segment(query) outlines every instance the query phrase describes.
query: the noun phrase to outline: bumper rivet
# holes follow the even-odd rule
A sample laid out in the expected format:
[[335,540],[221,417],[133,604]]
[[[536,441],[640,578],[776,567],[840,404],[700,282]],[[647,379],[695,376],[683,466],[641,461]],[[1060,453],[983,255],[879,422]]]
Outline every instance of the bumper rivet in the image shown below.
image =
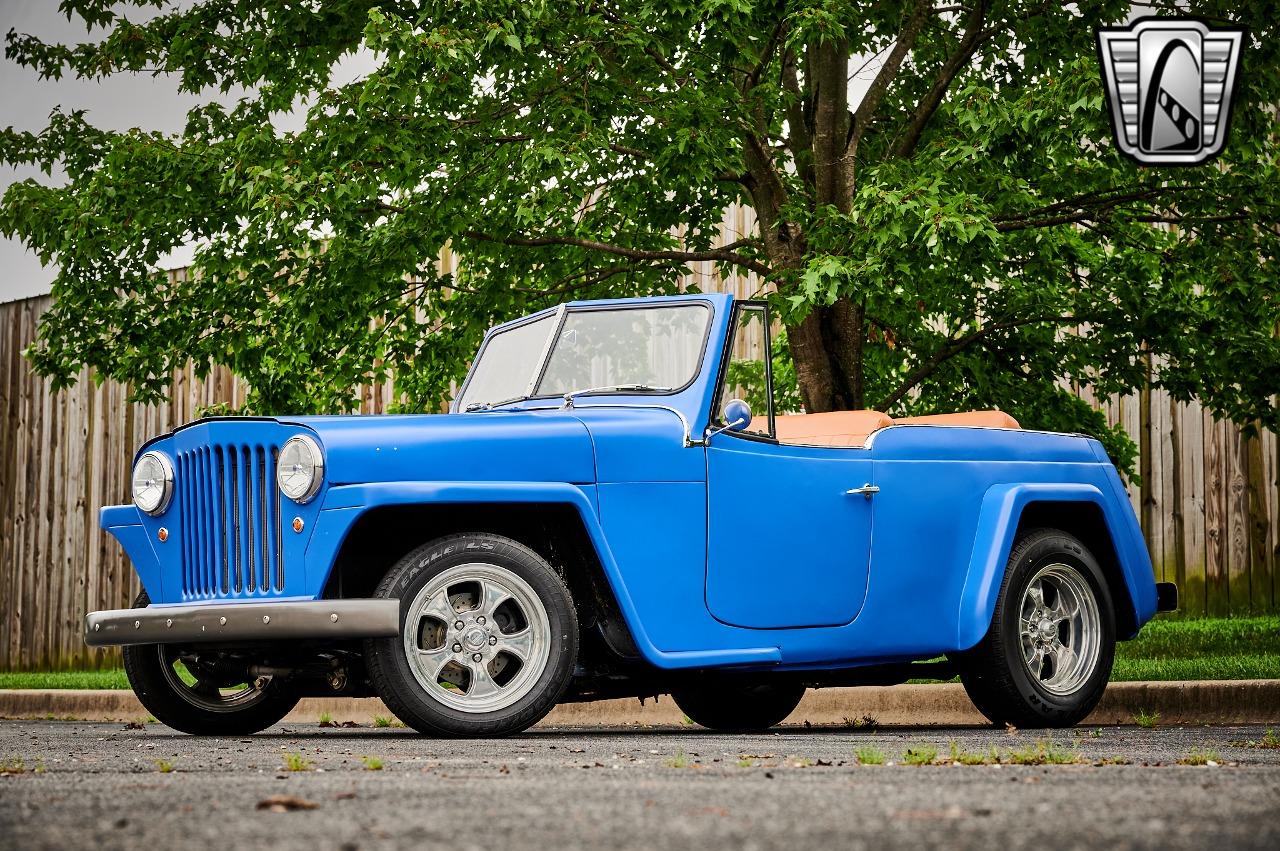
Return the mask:
[[226,625],[228,619],[224,616],[219,618],[219,624],[222,625]]
[[101,624],[99,623],[95,623],[93,627],[94,632],[100,631]]
[[262,619],[264,624],[269,624],[270,622],[270,618],[268,615],[264,615]]
[[166,619],[166,628],[171,628],[173,624],[173,623],[172,619]]
[[140,621],[136,620],[135,619],[134,626],[135,629],[139,629],[141,625]]
[[339,618],[337,613],[331,613],[330,616],[330,621],[334,623],[336,623],[337,622]]

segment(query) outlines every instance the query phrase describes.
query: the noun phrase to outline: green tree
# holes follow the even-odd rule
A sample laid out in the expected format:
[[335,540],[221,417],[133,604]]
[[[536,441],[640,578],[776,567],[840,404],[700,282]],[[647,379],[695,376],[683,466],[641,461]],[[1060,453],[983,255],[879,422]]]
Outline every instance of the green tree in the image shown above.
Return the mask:
[[[355,404],[354,385],[394,371],[411,409],[436,409],[489,324],[566,299],[674,291],[689,260],[756,276],[782,314],[800,394],[808,411],[870,406],[897,413],[999,405],[1029,426],[1095,432],[1125,466],[1134,446],[1060,385],[1072,381],[1104,394],[1152,384],[1238,420],[1277,426],[1277,177],[1280,38],[1270,2],[1151,2],[1149,10],[1250,27],[1228,145],[1215,165],[1183,169],[1137,167],[1112,145],[1092,28],[1124,20],[1131,3],[1012,0],[565,2],[201,1],[175,8],[163,0],[61,0],[98,38],[69,46],[10,31],[5,55],[50,77],[163,72],[205,98],[179,136],[99,130],[85,113],[54,110],[45,131],[0,136],[0,161],[64,168],[65,188],[27,181],[11,186],[0,208],[0,227],[58,266],[54,305],[30,354],[37,370],[70,381],[81,365],[132,384],[140,398],[162,396],[172,366],[227,364],[252,383],[252,410],[341,410]],[[200,245],[191,279],[174,283],[152,271],[163,251],[191,240]],[[722,210],[736,202],[755,208],[756,231],[717,248]],[[350,84],[332,85],[333,63],[363,49],[377,58],[376,70]],[[439,276],[434,260],[446,244],[465,259],[457,276]],[[304,109],[302,129],[281,131],[279,116]],[[851,78],[866,90],[850,110]]]

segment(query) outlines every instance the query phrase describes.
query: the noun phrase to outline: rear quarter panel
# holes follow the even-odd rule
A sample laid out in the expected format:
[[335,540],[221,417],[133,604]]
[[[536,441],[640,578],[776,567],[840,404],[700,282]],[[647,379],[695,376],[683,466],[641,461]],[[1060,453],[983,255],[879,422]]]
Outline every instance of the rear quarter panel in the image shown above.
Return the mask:
[[966,649],[981,639],[990,624],[1005,567],[1023,509],[1034,502],[1089,502],[1098,506],[1110,531],[1117,561],[1132,602],[1134,623],[1141,625],[1155,613],[1155,590],[1151,565],[1136,522],[1113,467],[1095,447],[1096,441],[1080,436],[996,429],[905,426],[884,430],[872,440],[873,476],[881,491],[876,497],[870,585],[864,617],[889,629],[894,620],[901,624],[900,650],[909,653],[933,648]]

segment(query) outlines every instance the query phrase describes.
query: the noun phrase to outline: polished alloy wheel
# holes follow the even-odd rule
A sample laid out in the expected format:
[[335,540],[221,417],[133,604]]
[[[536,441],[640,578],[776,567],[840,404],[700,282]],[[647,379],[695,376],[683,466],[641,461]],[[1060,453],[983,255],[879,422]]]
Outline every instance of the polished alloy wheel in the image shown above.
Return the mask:
[[404,631],[404,650],[415,678],[433,699],[456,710],[471,713],[492,712],[509,706],[531,692],[548,663],[551,644],[550,620],[542,602],[528,583],[511,571],[493,564],[469,563],[448,568],[425,585],[414,598],[407,610]]
[[1020,606],[1019,629],[1023,659],[1032,677],[1045,691],[1058,696],[1071,694],[1090,678],[1098,662],[1102,636],[1101,621],[1095,596],[1088,581],[1076,568],[1056,562],[1041,568],[1028,583]]
[[264,700],[271,677],[260,677],[252,681],[230,684],[217,682],[197,665],[188,665],[171,645],[156,645],[163,677],[176,695],[197,708],[213,712],[234,712],[254,705]]

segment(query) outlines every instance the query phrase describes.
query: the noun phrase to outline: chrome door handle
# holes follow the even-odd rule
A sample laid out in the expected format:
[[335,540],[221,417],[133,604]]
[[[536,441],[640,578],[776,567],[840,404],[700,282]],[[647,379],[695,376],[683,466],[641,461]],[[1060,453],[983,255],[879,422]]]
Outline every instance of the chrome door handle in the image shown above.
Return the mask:
[[867,483],[860,487],[847,490],[845,495],[862,495],[869,500],[873,494],[880,493],[880,487]]

